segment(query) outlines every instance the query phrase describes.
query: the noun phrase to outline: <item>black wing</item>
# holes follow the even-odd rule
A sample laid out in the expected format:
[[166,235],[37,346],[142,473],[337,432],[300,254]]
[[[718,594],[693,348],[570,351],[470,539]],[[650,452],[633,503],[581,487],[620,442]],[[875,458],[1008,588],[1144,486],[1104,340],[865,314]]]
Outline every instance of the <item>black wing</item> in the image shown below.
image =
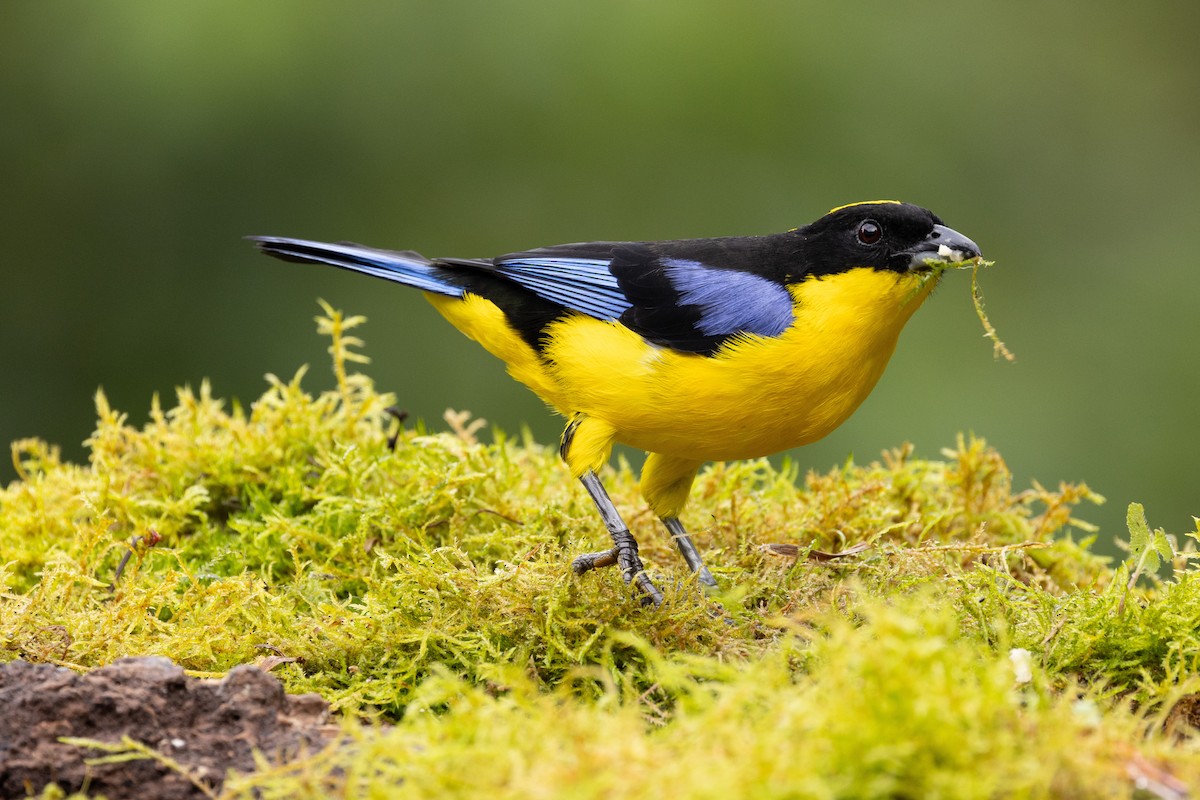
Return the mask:
[[765,236],[740,238],[638,243],[605,242],[557,246],[500,257],[492,262],[494,272],[547,300],[599,319],[619,321],[655,344],[681,351],[711,354],[730,338],[741,335],[779,336],[793,323],[792,298],[782,281],[773,277],[784,272],[773,247],[763,247]]

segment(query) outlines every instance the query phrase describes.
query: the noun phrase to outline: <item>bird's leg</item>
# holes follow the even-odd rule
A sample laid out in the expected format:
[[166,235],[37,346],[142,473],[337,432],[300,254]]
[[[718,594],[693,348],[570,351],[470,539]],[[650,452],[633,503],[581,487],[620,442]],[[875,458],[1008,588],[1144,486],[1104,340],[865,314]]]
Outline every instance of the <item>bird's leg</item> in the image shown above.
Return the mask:
[[581,481],[595,504],[614,543],[614,547],[610,550],[587,554],[576,559],[572,566],[577,575],[594,568],[615,563],[620,567],[625,583],[634,585],[642,594],[642,604],[662,605],[663,596],[646,574],[638,553],[638,545],[626,526],[594,471],[589,470],[581,477]]
[[580,479],[596,506],[615,545],[609,550],[586,554],[574,560],[572,567],[578,575],[595,568],[616,564],[620,567],[625,584],[632,584],[642,595],[642,604],[662,604],[662,595],[646,575],[638,553],[638,546],[595,473],[609,458],[616,431],[610,424],[582,413],[575,413],[563,433],[560,445],[560,456]]
[[663,522],[691,571],[695,573],[700,584],[707,590],[715,589],[717,584],[710,571],[706,568],[694,543],[679,520],[679,515],[685,505],[697,472],[703,462],[659,453],[649,453],[641,473],[641,490],[648,503]]
[[663,517],[662,521],[676,544],[682,556],[692,572],[696,573],[698,580],[707,591],[716,590],[717,582],[709,570],[704,564],[697,548],[677,517]]

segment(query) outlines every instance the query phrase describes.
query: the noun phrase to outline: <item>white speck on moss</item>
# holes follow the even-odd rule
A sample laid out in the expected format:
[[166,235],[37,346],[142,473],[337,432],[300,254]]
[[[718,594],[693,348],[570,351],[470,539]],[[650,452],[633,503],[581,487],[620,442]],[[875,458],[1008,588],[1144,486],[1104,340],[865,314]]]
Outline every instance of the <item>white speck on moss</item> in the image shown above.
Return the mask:
[[1022,648],[1014,648],[1009,651],[1009,659],[1013,666],[1015,683],[1019,685],[1030,683],[1033,677],[1032,670],[1032,656],[1029,650]]

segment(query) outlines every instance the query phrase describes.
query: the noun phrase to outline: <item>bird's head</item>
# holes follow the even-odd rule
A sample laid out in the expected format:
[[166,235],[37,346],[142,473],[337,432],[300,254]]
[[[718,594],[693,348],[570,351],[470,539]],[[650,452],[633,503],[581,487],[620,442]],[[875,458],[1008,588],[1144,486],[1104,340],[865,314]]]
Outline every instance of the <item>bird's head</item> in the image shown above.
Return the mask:
[[813,223],[797,230],[810,275],[831,275],[862,267],[901,273],[922,272],[937,268],[937,263],[955,265],[980,259],[980,249],[971,239],[944,225],[939,217],[919,206],[889,200],[861,202],[837,207]]

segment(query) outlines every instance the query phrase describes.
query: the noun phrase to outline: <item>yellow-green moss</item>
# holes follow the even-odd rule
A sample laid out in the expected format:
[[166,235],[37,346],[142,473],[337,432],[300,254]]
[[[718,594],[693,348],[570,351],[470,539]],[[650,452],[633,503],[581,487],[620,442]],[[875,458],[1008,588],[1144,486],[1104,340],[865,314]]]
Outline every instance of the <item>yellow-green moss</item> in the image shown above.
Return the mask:
[[580,702],[570,681],[548,690],[534,685],[518,666],[502,670],[507,679],[481,687],[439,669],[419,687],[401,724],[386,730],[349,728],[353,745],[296,765],[236,781],[227,787],[230,797],[337,796],[364,797],[838,797],[871,798],[1120,797],[1134,794],[1127,770],[1135,742],[1151,760],[1176,757],[1170,742],[1146,735],[1153,723],[1119,708],[1102,715],[1093,703],[1068,692],[1051,692],[1042,673],[1028,686],[1016,687],[1009,659],[963,634],[950,611],[924,592],[889,605],[873,599],[860,604],[854,625],[844,619],[813,639],[787,638],[761,656],[743,663],[679,662],[632,633],[619,638],[642,653],[657,688],[677,701],[672,709],[611,684],[591,702]]
[[[1173,700],[1196,689],[1200,580],[1181,557],[1174,577],[1128,591],[1129,565],[1112,566],[1087,550],[1091,528],[1073,516],[1080,502],[1099,500],[1082,484],[1014,491],[1003,459],[980,439],[963,437],[938,460],[918,459],[906,445],[867,465],[849,464],[800,480],[796,466],[762,461],[712,465],[698,478],[686,519],[723,589],[719,606],[703,596],[638,496],[626,464],[605,477],[669,600],[658,610],[632,603],[615,572],[572,576],[569,559],[604,544],[603,526],[550,448],[496,433],[488,445],[458,416],[450,434],[408,429],[389,450],[392,399],[349,366],[364,361],[349,331],[362,321],[326,310],[320,330],[331,337],[336,386],[314,396],[301,387],[304,370],[286,382],[269,375],[267,392],[247,409],[214,398],[208,385],[179,391],[171,409],[153,400],[148,423],[134,427],[99,394],[89,465],[63,464],[52,446],[32,439],[12,445],[20,479],[0,492],[0,655],[90,669],[126,655],[164,654],[201,676],[274,654],[298,659],[274,670],[291,692],[318,691],[343,713],[351,745],[228,783],[228,796],[593,796],[1030,797],[1133,796],[1132,759],[1200,779],[1200,758],[1188,733],[1180,741],[1157,732]],[[1009,662],[1010,647],[1031,650],[1036,677],[1018,686]],[[832,561],[811,557],[861,544],[865,552]]]

